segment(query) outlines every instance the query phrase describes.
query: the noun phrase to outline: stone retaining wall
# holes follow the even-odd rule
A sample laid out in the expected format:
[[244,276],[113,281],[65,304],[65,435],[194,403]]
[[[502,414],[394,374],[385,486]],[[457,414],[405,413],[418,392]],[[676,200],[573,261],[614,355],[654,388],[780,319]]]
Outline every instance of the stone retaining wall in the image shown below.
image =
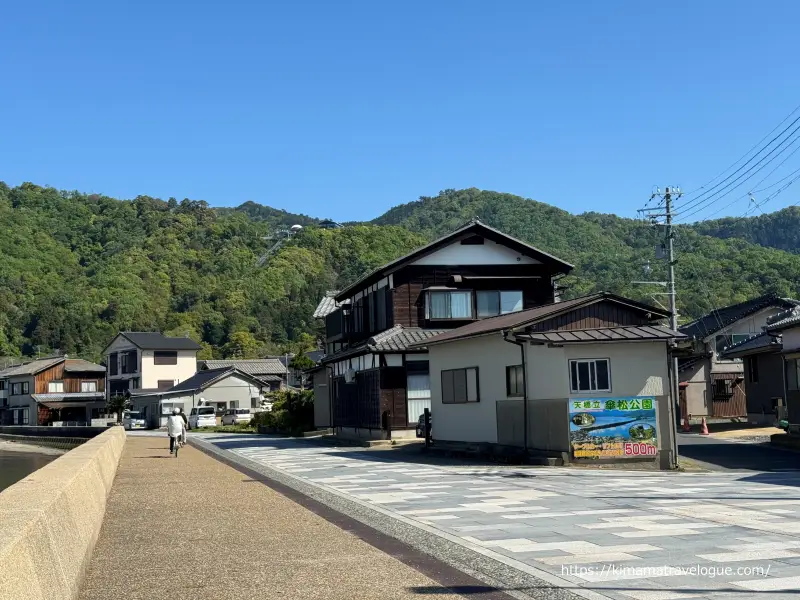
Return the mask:
[[73,600],[77,595],[103,522],[107,497],[110,491],[126,439],[124,430],[120,427],[113,427],[62,456],[0,493],[0,599],[27,600]]

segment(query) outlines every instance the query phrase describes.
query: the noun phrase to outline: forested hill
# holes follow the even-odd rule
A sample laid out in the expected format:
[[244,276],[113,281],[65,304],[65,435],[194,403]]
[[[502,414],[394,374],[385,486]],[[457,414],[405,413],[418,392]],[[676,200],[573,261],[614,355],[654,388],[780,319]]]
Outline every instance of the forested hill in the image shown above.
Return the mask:
[[[325,290],[340,288],[366,272],[475,217],[576,264],[575,274],[566,280],[569,296],[604,289],[652,301],[633,280],[662,278],[663,264],[652,259],[656,231],[638,222],[604,214],[573,215],[551,206],[511,195],[475,190],[449,191],[394,208],[372,223],[327,230],[316,227],[317,220],[249,202],[234,209],[212,209],[203,201],[165,201],[143,196],[128,201],[25,184],[13,189],[0,184],[0,356],[60,351],[97,360],[104,346],[118,330],[161,330],[173,335],[189,335],[204,345],[203,355],[252,357],[300,347],[320,330],[310,315]],[[687,317],[768,291],[799,296],[800,256],[738,239],[719,239],[699,233],[703,226],[681,228],[677,240],[680,308]],[[274,243],[273,232],[297,223],[306,228],[259,265]],[[650,259],[654,272],[645,278],[641,266]]]
[[772,213],[744,218],[727,218],[705,221],[698,223],[694,226],[698,233],[723,238],[740,238],[763,246],[775,248],[795,253],[800,253],[800,207],[792,206]]

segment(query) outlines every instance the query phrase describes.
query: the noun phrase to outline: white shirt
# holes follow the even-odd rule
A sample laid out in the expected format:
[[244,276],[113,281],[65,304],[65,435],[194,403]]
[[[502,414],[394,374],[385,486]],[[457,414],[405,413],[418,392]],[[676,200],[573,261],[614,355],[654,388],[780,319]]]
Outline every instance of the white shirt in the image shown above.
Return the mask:
[[168,417],[168,421],[167,425],[168,431],[169,436],[174,437],[181,435],[183,432],[184,426],[184,422],[181,416],[173,414]]

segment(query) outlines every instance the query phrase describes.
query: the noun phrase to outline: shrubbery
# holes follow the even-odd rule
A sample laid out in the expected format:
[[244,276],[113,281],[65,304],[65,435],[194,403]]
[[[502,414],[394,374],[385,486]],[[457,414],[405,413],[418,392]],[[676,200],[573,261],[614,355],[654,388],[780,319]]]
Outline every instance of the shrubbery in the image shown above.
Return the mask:
[[312,430],[314,413],[313,406],[313,391],[309,390],[301,391],[294,391],[282,390],[268,394],[273,402],[271,411],[257,412],[250,425],[261,426],[283,433],[296,434]]

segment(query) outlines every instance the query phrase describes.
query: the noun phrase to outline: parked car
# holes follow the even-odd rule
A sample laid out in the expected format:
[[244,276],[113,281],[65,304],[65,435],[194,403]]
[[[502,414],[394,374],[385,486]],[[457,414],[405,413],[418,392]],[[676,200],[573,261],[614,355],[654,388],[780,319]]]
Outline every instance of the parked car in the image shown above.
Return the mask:
[[253,417],[250,408],[232,408],[226,410],[224,415],[222,417],[222,425],[228,425],[249,424]]
[[[424,412],[419,418],[416,429],[416,438],[425,438],[425,417]],[[431,428],[432,433],[432,414],[431,412],[430,420]]]
[[147,429],[147,423],[142,413],[135,411],[127,411],[123,413],[123,426],[125,430],[142,429]]
[[188,428],[191,429],[214,426],[217,424],[215,410],[213,406],[192,407],[188,420]]

